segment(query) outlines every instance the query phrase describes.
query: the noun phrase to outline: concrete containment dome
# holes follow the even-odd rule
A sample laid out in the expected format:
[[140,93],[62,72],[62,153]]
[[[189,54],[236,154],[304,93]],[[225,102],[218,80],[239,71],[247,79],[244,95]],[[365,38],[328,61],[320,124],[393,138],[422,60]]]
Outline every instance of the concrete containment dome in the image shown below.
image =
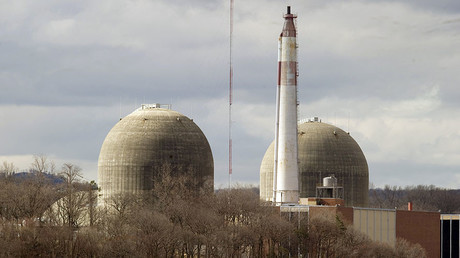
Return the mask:
[[166,165],[171,167],[179,173],[192,176],[199,186],[208,188],[212,191],[213,187],[214,167],[212,154],[210,146],[205,136],[198,126],[189,118],[175,111],[162,108],[157,104],[144,105],[118,122],[110,131],[106,137],[101,148],[98,163],[98,182],[104,199],[120,193],[139,193],[144,190],[152,189],[154,179]]
[[[324,177],[334,175],[337,179],[338,186],[343,186],[344,190],[344,198],[347,206],[355,206],[366,207],[368,204],[369,175],[367,161],[361,149],[354,139],[347,133],[339,128],[325,123],[317,122],[306,122],[298,126],[299,183],[300,195],[301,198],[312,197],[316,197],[316,186],[321,184]],[[260,196],[262,200],[271,200],[273,193],[274,144],[273,141],[265,153],[260,169]]]

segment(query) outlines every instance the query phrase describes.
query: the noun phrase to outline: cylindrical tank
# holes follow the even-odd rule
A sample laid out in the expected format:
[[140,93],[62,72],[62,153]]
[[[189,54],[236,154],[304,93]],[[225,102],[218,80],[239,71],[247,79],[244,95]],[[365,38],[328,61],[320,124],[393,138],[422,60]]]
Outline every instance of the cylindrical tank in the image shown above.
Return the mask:
[[337,186],[337,178],[334,177],[334,176],[331,176],[323,178],[323,186],[328,187],[333,187]]
[[[354,139],[347,133],[339,128],[326,123],[316,122],[306,122],[298,126],[298,145],[300,198],[315,197],[316,193],[316,186],[321,184],[323,177],[334,174],[337,179],[337,184],[344,187],[344,198],[347,206],[355,206],[366,207],[368,204],[369,175],[367,161],[361,149]],[[272,143],[268,148],[261,163],[260,172],[260,196],[262,200],[272,200],[273,191],[273,180],[274,148]]]
[[198,126],[189,118],[175,111],[161,108],[157,105],[143,105],[143,106],[122,119],[112,128],[106,137],[101,148],[98,164],[98,182],[101,189],[102,198],[107,199],[114,195],[122,193],[138,193],[142,191],[152,189],[156,177],[168,166],[177,173],[192,176],[199,187],[205,187],[212,192],[213,186],[214,168],[211,149],[205,136]]

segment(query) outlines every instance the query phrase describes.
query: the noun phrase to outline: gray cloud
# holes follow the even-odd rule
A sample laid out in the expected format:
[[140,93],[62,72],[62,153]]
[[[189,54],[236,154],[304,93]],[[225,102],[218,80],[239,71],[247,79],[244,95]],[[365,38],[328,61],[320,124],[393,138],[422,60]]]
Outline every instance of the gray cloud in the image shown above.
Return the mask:
[[[32,154],[45,153],[60,161],[70,160],[83,164],[87,178],[96,179],[97,159],[101,143],[110,129],[118,120],[144,102],[172,103],[174,109],[194,119],[207,136],[214,153],[217,185],[225,185],[227,181],[228,61],[228,1],[149,1],[145,0],[61,1],[39,1],[18,0],[10,3],[0,2],[0,120],[1,160],[17,160],[19,167],[26,168],[31,161],[25,161]],[[321,116],[323,120],[349,130],[364,150],[371,168],[371,180],[378,185],[399,182],[403,185],[410,184],[419,171],[424,171],[416,183],[431,183],[429,171],[436,171],[448,179],[449,183],[435,182],[442,186],[452,186],[460,182],[457,171],[460,167],[456,147],[460,142],[457,123],[460,93],[458,87],[460,6],[456,1],[311,1],[304,2],[288,1],[298,15],[299,41],[299,83],[300,117]],[[286,2],[271,0],[235,2],[234,53],[234,181],[257,183],[260,162],[267,147],[272,140],[276,75],[277,42]]]

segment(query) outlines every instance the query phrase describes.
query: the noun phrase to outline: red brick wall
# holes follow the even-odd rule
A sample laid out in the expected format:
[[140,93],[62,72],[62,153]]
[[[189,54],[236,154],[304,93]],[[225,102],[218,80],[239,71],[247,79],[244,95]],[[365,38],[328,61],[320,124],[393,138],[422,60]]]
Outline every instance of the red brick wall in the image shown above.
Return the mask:
[[342,214],[344,220],[348,223],[353,224],[353,216],[354,216],[353,212],[353,208],[351,207],[337,207],[337,211]]
[[412,243],[419,243],[426,251],[428,257],[440,257],[440,213],[436,212],[428,212],[410,211],[396,210],[396,237],[405,239]]
[[331,206],[310,206],[309,208],[310,214],[310,218],[316,216],[321,216],[325,214],[333,214],[335,217],[335,215],[337,212],[337,207]]

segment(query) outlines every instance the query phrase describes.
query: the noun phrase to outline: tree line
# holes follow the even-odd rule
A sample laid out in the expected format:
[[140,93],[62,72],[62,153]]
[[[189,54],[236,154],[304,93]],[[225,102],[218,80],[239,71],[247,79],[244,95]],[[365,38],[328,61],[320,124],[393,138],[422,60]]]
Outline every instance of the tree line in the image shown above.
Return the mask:
[[[154,188],[141,194],[120,194],[105,200],[104,205],[95,205],[100,201],[96,185],[81,180],[81,172],[77,165],[66,163],[58,172],[53,164],[43,157],[36,157],[31,169],[33,176],[18,179],[13,173],[5,173],[1,169],[0,190],[0,257],[28,257],[32,256],[53,257],[289,257],[348,257],[426,257],[424,250],[418,245],[414,245],[399,239],[395,247],[372,241],[349,225],[339,215],[323,214],[309,218],[297,213],[282,213],[268,203],[261,202],[257,193],[251,187],[238,187],[211,192],[194,188],[195,181],[174,171],[173,167],[165,166],[154,182]],[[49,171],[53,171],[62,180],[50,180]]]
[[413,210],[422,211],[435,211],[447,214],[460,213],[460,190],[456,189],[449,189],[437,187],[433,185],[422,185],[401,187],[399,186],[391,186],[387,185],[382,188],[375,188],[371,187],[369,191],[369,202],[371,207],[391,209],[397,208],[398,209],[407,209],[408,202],[412,202],[413,206]]

